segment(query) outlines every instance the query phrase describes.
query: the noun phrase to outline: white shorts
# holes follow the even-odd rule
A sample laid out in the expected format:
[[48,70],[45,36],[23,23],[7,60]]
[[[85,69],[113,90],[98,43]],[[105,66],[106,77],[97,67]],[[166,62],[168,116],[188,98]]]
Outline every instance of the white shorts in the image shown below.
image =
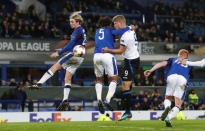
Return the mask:
[[62,65],[63,69],[64,69],[72,74],[74,74],[77,69],[82,63],[84,59],[83,57],[77,57],[73,56],[73,54],[71,53],[69,53],[67,54],[61,58],[58,62]]
[[94,59],[93,57],[94,64],[94,68],[96,77],[102,77],[104,73],[104,69],[105,71],[105,73],[109,76],[111,77],[114,76],[118,75],[118,71],[115,57],[113,57],[115,56],[109,53],[97,53],[95,54],[94,55]]
[[175,74],[171,74],[173,75],[168,76],[167,80],[167,84],[166,91],[165,95],[170,96],[174,96],[178,98],[183,100],[184,99],[187,87],[186,88],[187,80],[181,75]]

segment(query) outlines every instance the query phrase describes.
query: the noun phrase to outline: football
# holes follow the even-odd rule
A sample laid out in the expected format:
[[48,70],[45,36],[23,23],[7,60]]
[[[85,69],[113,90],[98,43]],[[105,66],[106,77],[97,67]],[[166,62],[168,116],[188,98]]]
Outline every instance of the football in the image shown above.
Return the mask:
[[81,57],[85,55],[85,47],[81,45],[76,45],[78,46],[75,46],[73,50],[74,56]]

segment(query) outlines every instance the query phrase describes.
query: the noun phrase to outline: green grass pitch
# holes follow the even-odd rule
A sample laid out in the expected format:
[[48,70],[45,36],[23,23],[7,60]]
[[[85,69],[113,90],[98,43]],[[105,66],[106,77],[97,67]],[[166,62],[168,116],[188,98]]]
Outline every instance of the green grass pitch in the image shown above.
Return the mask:
[[97,122],[96,121],[90,122],[43,122],[37,123],[39,122],[33,123],[0,123],[0,131],[205,131],[205,120],[192,120],[172,121],[173,126],[172,128],[168,127],[165,127],[165,123],[159,120],[146,120],[144,121],[123,121]]

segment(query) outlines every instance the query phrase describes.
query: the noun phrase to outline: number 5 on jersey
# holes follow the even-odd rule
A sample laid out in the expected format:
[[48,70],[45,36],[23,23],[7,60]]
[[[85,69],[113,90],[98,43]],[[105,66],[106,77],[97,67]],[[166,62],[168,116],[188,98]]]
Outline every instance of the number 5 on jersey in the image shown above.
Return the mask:
[[101,40],[104,39],[104,29],[100,29],[99,32],[102,36],[100,36],[98,37],[100,41]]

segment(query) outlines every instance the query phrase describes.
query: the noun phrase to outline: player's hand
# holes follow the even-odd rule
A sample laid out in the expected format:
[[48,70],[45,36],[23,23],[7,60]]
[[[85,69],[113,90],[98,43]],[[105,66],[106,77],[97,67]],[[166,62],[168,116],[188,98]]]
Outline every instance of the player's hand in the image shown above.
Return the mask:
[[56,52],[52,53],[50,56],[51,58],[55,58],[59,56],[60,55]]
[[131,30],[135,30],[137,28],[133,25],[129,25],[131,26]]
[[146,70],[145,72],[144,70],[144,76],[146,77],[150,76],[151,72],[150,70]]
[[55,49],[56,51],[57,52],[58,52],[62,49],[60,47],[59,49]]
[[102,48],[102,52],[108,52],[110,50],[106,47],[104,48]]

